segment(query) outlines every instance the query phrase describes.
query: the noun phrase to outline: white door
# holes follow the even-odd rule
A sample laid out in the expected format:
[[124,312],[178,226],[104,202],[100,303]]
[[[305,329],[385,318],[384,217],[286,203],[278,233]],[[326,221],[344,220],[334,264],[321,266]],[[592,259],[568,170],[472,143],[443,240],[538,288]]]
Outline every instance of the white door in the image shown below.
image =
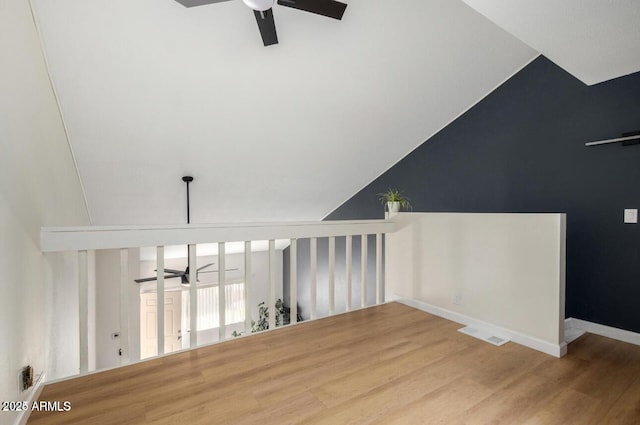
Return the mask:
[[[157,355],[157,293],[145,293],[140,295],[141,303],[141,337],[140,341],[141,347],[141,359],[151,357]],[[165,292],[164,324],[165,340],[164,352],[167,353],[181,349],[181,291]]]

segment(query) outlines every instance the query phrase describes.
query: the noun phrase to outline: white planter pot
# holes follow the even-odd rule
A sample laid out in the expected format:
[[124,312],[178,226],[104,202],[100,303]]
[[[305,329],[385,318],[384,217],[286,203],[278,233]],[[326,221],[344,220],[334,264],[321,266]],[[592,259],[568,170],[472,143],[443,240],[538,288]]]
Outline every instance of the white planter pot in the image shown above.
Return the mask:
[[400,203],[398,202],[387,202],[387,215],[386,213],[387,218],[393,217],[395,215],[400,211]]

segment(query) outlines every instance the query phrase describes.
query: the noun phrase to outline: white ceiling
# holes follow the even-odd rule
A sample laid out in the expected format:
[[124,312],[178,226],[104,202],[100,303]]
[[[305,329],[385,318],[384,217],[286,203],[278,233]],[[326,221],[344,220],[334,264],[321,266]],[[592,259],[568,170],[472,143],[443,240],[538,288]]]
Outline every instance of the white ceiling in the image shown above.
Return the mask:
[[543,54],[587,85],[591,85],[632,73],[640,71],[640,0],[463,0],[468,4],[497,24]]
[[94,224],[136,224],[181,223],[185,221],[185,189],[180,177],[189,173],[196,178],[191,186],[192,222],[228,222],[320,219],[536,57],[538,53],[458,0],[350,0],[342,22],[276,5],[274,13],[280,44],[263,48],[253,14],[240,0],[187,9],[173,0],[33,0],[47,57]]

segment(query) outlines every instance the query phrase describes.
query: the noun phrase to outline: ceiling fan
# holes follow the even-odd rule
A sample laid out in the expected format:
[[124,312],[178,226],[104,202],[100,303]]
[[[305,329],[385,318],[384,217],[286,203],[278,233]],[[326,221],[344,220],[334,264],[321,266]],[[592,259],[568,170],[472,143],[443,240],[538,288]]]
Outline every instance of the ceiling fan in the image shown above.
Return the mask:
[[[242,0],[247,6],[253,10],[262,39],[264,46],[277,44],[278,40],[272,10],[275,0]],[[347,6],[346,4],[333,0],[277,0],[278,5],[289,7],[308,12],[340,20],[341,20]],[[186,7],[192,7],[227,1],[230,0],[175,0]]]
[[[164,279],[181,278],[181,284],[185,285],[189,285],[189,272],[190,254],[188,251],[188,260],[186,270],[164,269],[165,274]],[[189,183],[193,181],[193,177],[189,176],[185,176],[181,179],[187,184],[187,223],[190,224],[190,208],[189,187]],[[216,263],[209,263],[196,269],[196,280],[198,283],[198,275],[201,273],[211,273],[216,272],[219,270],[203,271],[203,270],[215,264]],[[157,276],[153,276],[153,277],[137,279],[133,280],[137,283],[143,283],[157,280]],[[236,268],[229,268],[224,271],[234,271],[239,270]]]

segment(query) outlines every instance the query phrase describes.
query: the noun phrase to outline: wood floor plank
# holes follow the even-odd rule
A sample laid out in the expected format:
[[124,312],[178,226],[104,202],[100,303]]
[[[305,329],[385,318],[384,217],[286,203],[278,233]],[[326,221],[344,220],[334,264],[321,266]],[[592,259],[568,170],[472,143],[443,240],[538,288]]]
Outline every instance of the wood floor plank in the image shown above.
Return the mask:
[[86,424],[192,425],[217,424],[351,424],[426,423],[459,425],[518,424],[640,424],[640,347],[593,335],[586,335],[569,345],[569,354],[562,359],[557,359],[512,343],[496,347],[458,332],[459,325],[398,303],[378,306],[245,337],[112,370],[46,385],[39,400],[71,401],[71,412],[32,412],[29,425]]

